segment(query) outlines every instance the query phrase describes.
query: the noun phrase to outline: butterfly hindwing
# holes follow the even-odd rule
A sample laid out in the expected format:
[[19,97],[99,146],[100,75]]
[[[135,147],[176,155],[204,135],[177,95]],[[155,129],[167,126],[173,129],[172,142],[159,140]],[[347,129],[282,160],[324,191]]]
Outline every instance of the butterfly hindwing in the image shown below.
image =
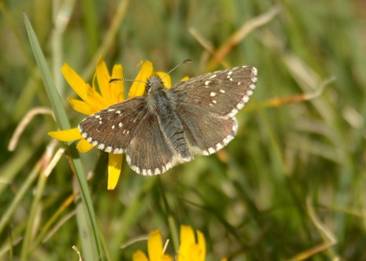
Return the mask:
[[192,148],[192,152],[196,154],[210,155],[221,149],[229,143],[234,137],[237,131],[237,123],[236,118],[220,116],[201,109],[200,107],[192,105],[181,104],[177,107],[179,112],[178,116],[182,122],[186,136],[190,145]]
[[248,101],[253,92],[257,78],[257,68],[250,66],[240,66],[229,69],[205,74],[180,83],[171,90],[177,95],[177,103],[195,105],[222,116],[234,116]]
[[91,144],[95,145],[98,149],[117,154],[123,153],[125,151],[142,119],[147,112],[146,102],[144,97],[137,97],[112,106],[86,118],[78,125],[83,137]]
[[136,173],[146,175],[156,175],[165,172],[179,162],[179,157],[174,151],[161,130],[159,124],[156,114],[148,112],[141,121],[141,123],[135,132],[134,136],[131,140],[126,152],[127,161],[130,166]]

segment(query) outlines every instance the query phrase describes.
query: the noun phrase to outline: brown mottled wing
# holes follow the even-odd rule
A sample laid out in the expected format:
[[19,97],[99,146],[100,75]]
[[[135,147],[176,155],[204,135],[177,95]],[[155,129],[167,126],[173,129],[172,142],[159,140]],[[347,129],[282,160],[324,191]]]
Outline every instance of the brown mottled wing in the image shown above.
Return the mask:
[[181,120],[184,127],[185,134],[192,148],[192,152],[196,154],[210,155],[225,147],[235,136],[237,131],[237,122],[235,118],[231,117],[225,117],[214,114],[204,110],[194,105],[181,104],[177,106],[179,112],[178,116]]
[[255,84],[257,80],[257,68],[250,66],[240,66],[234,68],[210,73],[202,75],[181,83],[174,87],[170,92],[170,96],[176,107],[176,113],[181,120],[184,126],[186,136],[195,153],[207,155],[214,153],[228,144],[234,137],[237,131],[237,122],[234,117],[239,110],[247,103],[255,88]]
[[157,116],[155,114],[148,112],[144,117],[135,132],[135,134],[126,150],[126,159],[132,170],[139,174],[146,175],[154,175],[161,174],[180,162],[180,157],[174,152],[160,128]]
[[94,145],[99,149],[107,152],[111,152],[116,154],[123,153],[126,149],[134,135],[137,128],[140,124],[147,112],[147,105],[144,97],[137,97],[118,104],[113,105],[108,108],[86,118],[79,124],[79,128],[84,138],[90,143]]
[[98,149],[117,154],[120,153],[126,153],[126,159],[132,170],[139,174],[146,175],[155,175],[163,173],[178,163],[179,159],[175,154],[161,131],[157,117],[148,111],[146,101],[144,97],[138,97],[110,107],[86,118],[78,125],[83,137],[90,143],[98,147]]
[[240,66],[229,69],[205,74],[180,83],[172,89],[176,97],[178,104],[196,105],[202,109],[223,116],[233,116],[247,103],[255,88],[255,84],[257,80],[257,68],[250,66]]

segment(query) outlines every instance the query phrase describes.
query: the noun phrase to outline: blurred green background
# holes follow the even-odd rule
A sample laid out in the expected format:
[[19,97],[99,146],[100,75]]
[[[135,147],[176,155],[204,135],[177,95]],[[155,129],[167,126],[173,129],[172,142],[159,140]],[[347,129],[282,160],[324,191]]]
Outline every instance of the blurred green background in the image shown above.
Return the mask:
[[[98,225],[106,246],[108,260],[130,260],[135,249],[146,249],[146,241],[137,239],[158,228],[166,238],[172,238],[180,224],[187,224],[204,232],[207,242],[207,260],[217,260],[225,256],[232,260],[276,260],[309,258],[313,260],[366,260],[366,164],[365,133],[366,97],[366,1],[328,0],[217,0],[175,0],[113,1],[91,0],[76,1],[68,0],[9,0],[0,2],[0,91],[0,147],[0,260],[18,260],[23,252],[23,260],[78,260],[73,244],[86,256],[88,231],[80,231],[82,219],[77,214],[76,203],[66,204],[77,184],[66,158],[62,157],[47,180],[38,175],[37,163],[51,140],[47,132],[58,128],[49,114],[38,115],[27,126],[14,151],[8,151],[9,141],[21,119],[35,107],[50,107],[49,102],[29,45],[23,22],[23,12],[29,16],[48,61],[51,72],[65,100],[65,108],[74,127],[83,117],[71,110],[65,99],[73,94],[63,80],[59,68],[66,62],[91,82],[98,57],[102,54],[110,68],[116,63],[123,63],[126,77],[133,80],[141,60],[152,60],[157,70],[167,70],[189,57],[194,62],[180,67],[171,74],[175,81],[186,75],[194,76],[210,70],[245,64],[255,65],[259,72],[258,87],[247,108],[238,113],[239,129],[237,137],[221,153],[208,157],[198,157],[192,162],[176,167],[166,175],[148,178],[133,174],[126,163],[117,189],[111,192],[106,190],[106,154],[95,151],[81,155],[87,173]],[[223,62],[214,67],[208,65],[219,49],[241,28],[255,24],[262,14],[268,20],[255,27],[228,50]],[[276,98],[296,96],[303,94],[314,97],[295,103],[266,106]],[[174,254],[173,245],[170,241],[167,253]],[[323,89],[323,84],[332,77],[336,78]],[[25,237],[30,239],[31,244],[22,244]]]

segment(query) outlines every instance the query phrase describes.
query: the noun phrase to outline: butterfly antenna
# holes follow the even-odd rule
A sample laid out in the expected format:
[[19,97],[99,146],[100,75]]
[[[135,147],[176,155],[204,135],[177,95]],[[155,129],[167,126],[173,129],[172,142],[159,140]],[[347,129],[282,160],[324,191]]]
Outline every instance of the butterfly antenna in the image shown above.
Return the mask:
[[172,72],[182,65],[186,64],[187,63],[191,63],[192,61],[192,60],[188,58],[189,59],[186,59],[176,65],[171,69],[168,71],[168,74],[172,73]]
[[134,82],[141,82],[146,84],[147,83],[146,81],[136,80],[128,79],[116,78],[112,78],[109,80],[109,84],[110,83],[118,81]]

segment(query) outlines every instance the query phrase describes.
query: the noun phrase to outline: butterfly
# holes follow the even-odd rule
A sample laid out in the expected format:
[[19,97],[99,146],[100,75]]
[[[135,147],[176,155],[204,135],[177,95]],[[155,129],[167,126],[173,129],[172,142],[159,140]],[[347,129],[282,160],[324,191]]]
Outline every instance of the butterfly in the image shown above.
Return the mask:
[[170,89],[165,89],[161,79],[156,75],[151,76],[146,82],[146,95],[132,98],[120,103],[113,105],[82,120],[79,126],[82,137],[100,150],[110,153],[118,154],[125,153],[127,162],[134,172],[144,175],[157,175],[165,172],[180,163],[191,161],[195,155],[211,155],[224,147],[236,136],[238,125],[235,115],[249,100],[256,86],[257,78],[257,69],[252,66],[240,66],[229,69],[208,73],[180,82]]

